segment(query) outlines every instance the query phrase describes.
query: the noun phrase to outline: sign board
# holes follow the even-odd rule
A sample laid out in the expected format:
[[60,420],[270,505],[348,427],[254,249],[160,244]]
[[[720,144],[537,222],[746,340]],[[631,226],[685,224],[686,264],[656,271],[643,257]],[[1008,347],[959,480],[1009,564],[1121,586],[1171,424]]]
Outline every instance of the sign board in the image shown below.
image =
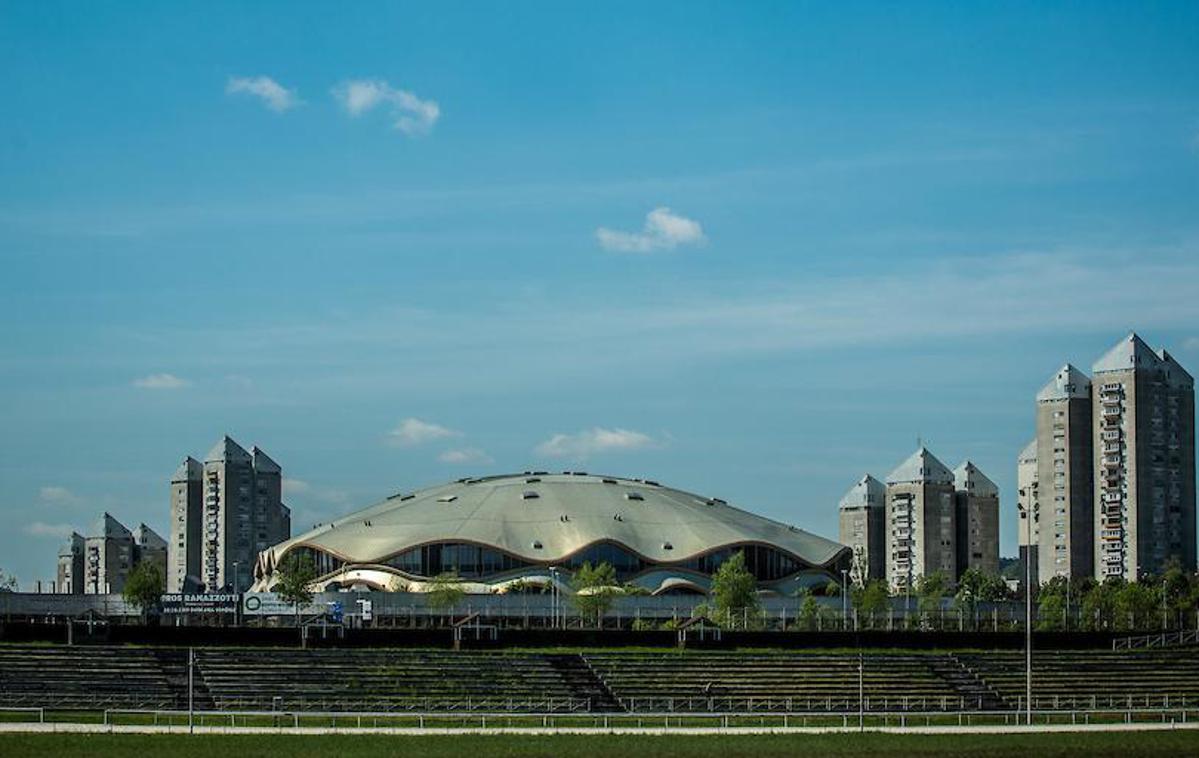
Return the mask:
[[[294,605],[283,600],[274,592],[250,592],[242,595],[242,611],[244,615],[260,616],[295,615],[296,610]],[[307,603],[300,608],[300,613],[306,615],[322,613],[326,611],[326,607],[317,603]]]
[[373,602],[370,600],[362,599],[357,601],[361,608],[361,617],[362,621],[367,622],[371,621],[373,617]]
[[189,613],[202,614],[206,613],[227,614],[235,614],[241,600],[241,596],[235,593],[173,593],[161,595],[160,601],[163,613]]

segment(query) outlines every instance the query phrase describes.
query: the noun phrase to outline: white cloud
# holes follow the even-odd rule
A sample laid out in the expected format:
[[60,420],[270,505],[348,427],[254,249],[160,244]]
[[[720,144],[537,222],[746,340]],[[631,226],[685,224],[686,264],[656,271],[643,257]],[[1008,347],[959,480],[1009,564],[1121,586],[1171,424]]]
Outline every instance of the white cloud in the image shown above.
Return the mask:
[[382,105],[388,105],[394,128],[410,136],[427,135],[439,119],[441,114],[439,104],[432,100],[423,100],[410,91],[393,88],[384,80],[348,80],[340,84],[332,90],[332,94],[350,116],[358,117]]
[[134,380],[133,385],[139,388],[157,390],[169,390],[185,388],[190,385],[189,381],[169,373],[156,373]]
[[649,436],[640,432],[618,428],[610,429],[596,427],[573,435],[556,434],[536,447],[535,451],[539,456],[558,458],[584,459],[596,454],[610,452],[631,451],[658,447],[659,443]]
[[645,253],[660,250],[669,250],[679,246],[700,244],[706,241],[701,225],[695,221],[674,213],[668,207],[658,207],[648,213],[643,230],[636,233],[619,231],[601,227],[596,230],[596,237],[601,246],[608,250],[627,252]]
[[1184,340],[1182,344],[1183,349],[1187,351],[1199,351],[1199,337],[1189,337]]
[[411,447],[432,441],[460,436],[460,433],[434,423],[427,422],[414,418],[406,418],[388,433],[388,439],[392,444],[402,447]]
[[282,482],[282,489],[284,494],[293,495],[300,495],[308,493],[312,490],[311,484],[303,480],[284,478]]
[[492,465],[495,461],[482,450],[477,448],[450,449],[438,456],[438,460],[444,463],[455,464],[465,464]]
[[43,503],[55,505],[73,505],[81,499],[66,487],[52,485],[41,487],[39,491],[39,500]]
[[70,536],[75,530],[70,524],[54,524],[37,521],[24,525],[23,530],[25,534],[35,537],[64,539]]
[[266,76],[256,77],[231,77],[228,81],[226,88],[226,94],[247,94],[258,98],[269,108],[277,112],[284,112],[297,106],[301,103],[294,89],[285,88],[273,79]]

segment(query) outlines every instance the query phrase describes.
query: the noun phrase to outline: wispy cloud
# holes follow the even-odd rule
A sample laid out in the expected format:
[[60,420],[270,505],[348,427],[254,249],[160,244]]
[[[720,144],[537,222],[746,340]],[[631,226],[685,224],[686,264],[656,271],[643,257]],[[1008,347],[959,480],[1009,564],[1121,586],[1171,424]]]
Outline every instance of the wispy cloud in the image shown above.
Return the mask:
[[39,491],[39,501],[46,504],[63,506],[72,505],[79,503],[81,499],[69,489],[65,487],[54,485],[41,487]]
[[563,458],[582,460],[597,454],[612,452],[625,452],[658,447],[659,443],[650,436],[640,432],[618,428],[608,429],[600,426],[574,434],[556,434],[540,444],[535,449],[536,454],[544,457]]
[[438,460],[444,463],[453,464],[468,464],[481,465],[485,466],[494,464],[494,460],[482,450],[477,448],[462,448],[447,450],[438,456]]
[[1185,339],[1182,344],[1183,349],[1190,352],[1199,352],[1199,336],[1193,336]]
[[427,422],[414,418],[405,418],[387,434],[388,441],[394,445],[402,447],[411,447],[433,441],[460,436],[459,432],[434,423]]
[[64,539],[68,537],[76,530],[69,524],[62,523],[56,524],[39,521],[35,521],[25,525],[22,530],[27,535],[40,538],[49,538]]
[[696,221],[677,214],[667,207],[658,207],[648,213],[642,232],[627,232],[601,227],[596,230],[596,237],[600,245],[609,251],[646,253],[661,250],[670,250],[682,245],[695,245],[706,241],[701,225]]
[[351,117],[357,117],[369,112],[380,106],[388,106],[394,128],[410,136],[428,135],[441,116],[440,106],[436,101],[421,99],[410,91],[394,88],[384,80],[364,80],[347,80],[336,86],[332,91],[333,96]]
[[157,373],[133,380],[133,386],[143,389],[158,390],[170,390],[181,389],[190,386],[191,383],[187,380],[170,373]]
[[264,76],[255,77],[230,77],[226,86],[226,94],[241,94],[248,95],[258,98],[268,108],[277,112],[284,112],[298,106],[301,102],[295,90],[284,87],[270,77]]

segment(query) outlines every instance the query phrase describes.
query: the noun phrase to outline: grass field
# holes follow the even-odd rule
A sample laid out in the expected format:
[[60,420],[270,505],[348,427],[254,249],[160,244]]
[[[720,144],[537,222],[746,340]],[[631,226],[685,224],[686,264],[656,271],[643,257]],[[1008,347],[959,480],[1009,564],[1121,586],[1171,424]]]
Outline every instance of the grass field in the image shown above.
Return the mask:
[[516,736],[512,735],[462,736],[358,736],[238,735],[228,736],[106,735],[0,735],[0,756],[11,758],[60,756],[170,755],[175,758],[221,754],[239,756],[351,756],[406,755],[457,758],[464,756],[532,756],[549,758],[600,757],[671,758],[685,756],[750,756],[764,758],[802,754],[844,756],[884,753],[890,755],[1020,756],[1035,755],[1039,758],[1072,755],[1136,757],[1164,755],[1175,756],[1194,755],[1199,739],[1195,732],[1173,732],[1004,735],[885,735],[879,734],[775,736]]

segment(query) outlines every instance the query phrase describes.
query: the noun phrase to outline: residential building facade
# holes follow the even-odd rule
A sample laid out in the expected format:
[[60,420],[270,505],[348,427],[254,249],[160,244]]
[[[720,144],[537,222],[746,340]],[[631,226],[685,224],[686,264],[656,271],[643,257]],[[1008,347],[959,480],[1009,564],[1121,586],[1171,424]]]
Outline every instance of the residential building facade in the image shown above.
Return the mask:
[[850,547],[853,555],[851,578],[856,584],[861,585],[868,581],[886,578],[886,510],[885,506],[886,485],[867,473],[846,493],[839,503],[840,542]]
[[1036,396],[1037,472],[1039,511],[1038,578],[1042,583],[1056,576],[1073,577],[1090,576],[1093,572],[1093,492],[1091,379],[1073,365],[1067,364],[1057,372]]
[[[1037,441],[1034,437],[1022,450],[1017,460],[1018,545],[1021,567],[1028,569],[1028,577],[1033,585],[1039,584],[1039,574],[1038,555],[1040,506],[1039,502]],[[1021,583],[1025,582],[1025,572],[1021,571]]]
[[176,469],[171,482],[171,551],[168,588],[176,592],[191,589],[209,591],[245,591],[252,583],[254,562],[260,552],[291,537],[290,511],[282,502],[282,476],[280,466],[258,447],[247,451],[226,435],[210,450],[202,464],[189,457]]
[[1092,416],[1096,432],[1093,451],[1095,474],[1093,494],[1099,510],[1093,528],[1096,578],[1119,577],[1132,581],[1148,574],[1161,575],[1171,558],[1179,561],[1188,572],[1196,568],[1196,519],[1194,397],[1193,379],[1166,350],[1155,352],[1136,334],[1131,334],[1106,353],[1092,366],[1096,395]]
[[885,500],[886,536],[886,574],[889,585],[898,592],[912,587],[921,576],[938,571],[943,572],[952,582],[957,575],[955,484],[954,474],[929,451],[922,446],[887,476]]
[[987,574],[999,574],[999,487],[972,462],[967,459],[954,472],[955,481],[956,569],[958,579],[967,570],[973,568]]

